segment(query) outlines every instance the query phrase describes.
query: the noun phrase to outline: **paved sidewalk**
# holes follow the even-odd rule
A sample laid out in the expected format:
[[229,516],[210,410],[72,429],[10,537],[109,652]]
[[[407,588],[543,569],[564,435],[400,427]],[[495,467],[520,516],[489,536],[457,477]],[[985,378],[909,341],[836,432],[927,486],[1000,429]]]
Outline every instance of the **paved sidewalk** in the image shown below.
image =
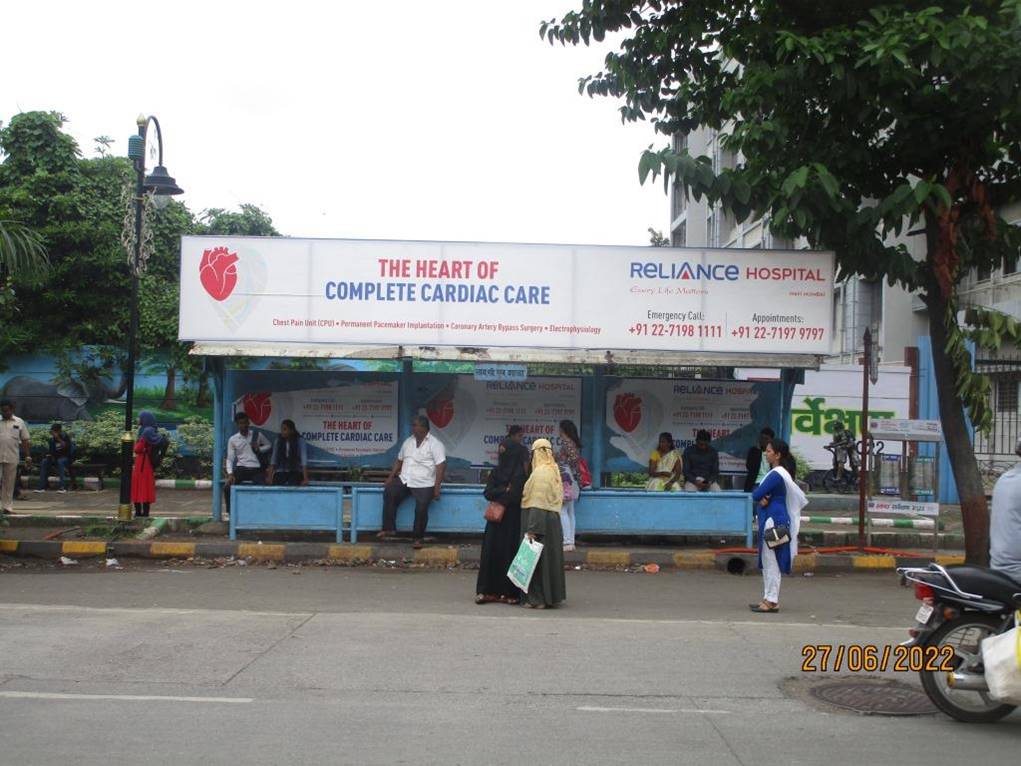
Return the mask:
[[[115,489],[93,490],[87,488],[62,494],[52,490],[39,493],[32,490],[22,490],[21,498],[15,502],[15,515],[59,516],[68,515],[73,516],[88,515],[116,517],[119,504],[119,491]],[[209,490],[157,490],[157,501],[152,508],[152,516],[175,517],[209,517],[211,513],[211,496]]]

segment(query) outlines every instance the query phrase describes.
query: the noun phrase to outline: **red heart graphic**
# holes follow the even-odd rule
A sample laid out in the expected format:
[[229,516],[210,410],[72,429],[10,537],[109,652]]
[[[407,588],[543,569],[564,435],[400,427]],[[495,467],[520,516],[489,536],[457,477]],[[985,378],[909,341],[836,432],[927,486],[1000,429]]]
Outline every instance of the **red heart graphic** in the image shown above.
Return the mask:
[[617,395],[613,406],[614,417],[617,424],[625,433],[632,433],[639,424],[641,420],[641,398],[629,393]]
[[454,411],[453,400],[448,397],[443,399],[435,399],[429,402],[427,406],[427,416],[433,425],[441,429],[447,426],[452,420],[454,416]]
[[269,418],[272,410],[271,395],[270,391],[261,393],[247,394],[243,397],[242,404],[243,410],[253,424],[257,426],[262,426]]
[[222,301],[229,297],[236,285],[238,277],[236,264],[239,259],[237,253],[230,253],[226,247],[219,247],[209,250],[205,250],[200,265],[200,281],[207,293],[216,301]]

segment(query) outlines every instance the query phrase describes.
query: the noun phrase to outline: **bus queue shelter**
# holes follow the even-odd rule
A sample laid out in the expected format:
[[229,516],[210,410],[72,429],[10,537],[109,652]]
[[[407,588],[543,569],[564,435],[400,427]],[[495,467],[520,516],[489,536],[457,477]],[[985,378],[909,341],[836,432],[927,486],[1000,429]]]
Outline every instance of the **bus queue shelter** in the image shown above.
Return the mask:
[[[508,425],[521,424],[531,436],[555,437],[555,422],[566,417],[578,423],[594,481],[579,507],[579,530],[631,533],[716,531],[711,518],[740,519],[750,539],[750,501],[744,492],[721,493],[719,498],[691,497],[706,494],[625,492],[601,486],[605,474],[642,469],[660,431],[671,431],[682,448],[703,425],[731,467],[766,424],[788,436],[792,393],[804,370],[817,368],[832,336],[833,255],[803,251],[741,251],[502,244],[188,237],[182,241],[181,338],[195,343],[192,353],[207,356],[214,392],[214,517],[220,518],[223,463],[234,413],[242,408],[272,439],[282,418],[295,420],[311,451],[310,465],[348,470],[348,480],[324,482],[352,495],[364,519],[382,491],[356,479],[390,466],[415,414],[425,414],[448,451],[448,475],[465,486],[450,495],[451,524],[482,528],[477,484]],[[319,499],[262,488],[263,507],[290,519]],[[779,381],[741,381],[731,373],[736,368],[779,369]],[[685,524],[661,523],[672,518],[687,518]],[[636,504],[657,510],[638,514]]]

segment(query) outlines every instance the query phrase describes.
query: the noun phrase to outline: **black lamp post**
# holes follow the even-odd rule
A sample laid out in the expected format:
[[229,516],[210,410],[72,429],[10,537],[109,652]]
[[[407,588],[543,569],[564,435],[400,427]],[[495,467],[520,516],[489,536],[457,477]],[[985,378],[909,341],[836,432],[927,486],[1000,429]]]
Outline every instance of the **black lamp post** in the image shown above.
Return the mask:
[[[163,146],[161,129],[158,120],[153,116],[140,115],[137,120],[137,134],[129,137],[128,156],[133,162],[136,173],[135,211],[133,253],[131,265],[132,279],[127,365],[125,370],[126,386],[125,430],[122,437],[120,498],[118,516],[119,520],[130,520],[132,516],[131,493],[131,477],[133,458],[134,430],[133,415],[137,336],[139,321],[138,292],[140,275],[144,205],[144,195],[150,191],[158,198],[169,200],[169,196],[183,194],[182,190],[168,173],[163,164]],[[159,156],[158,165],[149,176],[145,176],[146,134],[150,122],[155,124]]]

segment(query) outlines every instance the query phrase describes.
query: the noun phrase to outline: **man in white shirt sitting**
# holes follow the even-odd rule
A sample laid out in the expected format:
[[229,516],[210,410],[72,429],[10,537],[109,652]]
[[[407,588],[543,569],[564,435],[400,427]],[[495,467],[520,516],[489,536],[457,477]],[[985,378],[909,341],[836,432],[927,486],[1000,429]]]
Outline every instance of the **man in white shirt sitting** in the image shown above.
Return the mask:
[[224,485],[224,497],[227,516],[230,512],[230,487],[234,484],[264,484],[268,459],[273,446],[264,435],[250,430],[250,419],[244,412],[238,412],[234,419],[239,431],[229,438],[227,447],[226,468],[227,478]]
[[429,433],[430,426],[427,418],[420,415],[412,419],[412,436],[405,441],[386,481],[384,496],[383,524],[379,539],[394,538],[396,531],[396,516],[399,505],[411,494],[416,503],[413,536],[413,547],[421,548],[428,521],[428,509],[431,502],[440,499],[441,487],[445,470],[445,450],[443,444]]

